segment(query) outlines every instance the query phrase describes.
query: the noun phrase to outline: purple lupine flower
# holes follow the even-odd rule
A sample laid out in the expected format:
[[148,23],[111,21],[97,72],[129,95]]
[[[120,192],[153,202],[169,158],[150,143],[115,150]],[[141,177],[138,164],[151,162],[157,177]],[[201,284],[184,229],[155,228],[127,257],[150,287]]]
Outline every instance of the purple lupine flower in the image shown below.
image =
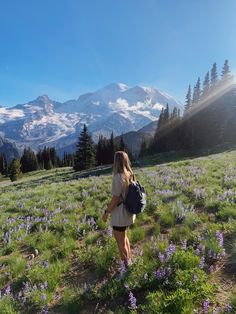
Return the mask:
[[164,278],[166,274],[165,269],[161,268],[157,269],[154,273],[154,275],[156,279],[160,279]]
[[214,266],[212,264],[209,268],[209,271],[210,273],[214,272]]
[[126,260],[121,260],[121,273],[125,273],[127,270],[127,264]]
[[11,291],[11,289],[10,285],[6,287],[5,291],[5,295],[10,295]]
[[165,259],[164,253],[163,255],[160,251],[158,255],[158,256],[161,263],[162,265],[164,263]]
[[203,256],[202,256],[200,261],[199,268],[202,269],[204,268],[205,261],[205,257]]
[[203,308],[203,314],[208,314],[210,306],[210,300],[208,299],[204,301],[202,306]]
[[48,314],[48,305],[45,305],[40,314]]
[[212,314],[218,314],[219,309],[214,306]]
[[133,309],[137,309],[136,301],[137,301],[132,292],[130,290],[129,295],[130,307]]
[[112,228],[110,227],[108,227],[107,231],[107,235],[110,237],[112,237],[113,232],[112,234]]
[[226,304],[224,308],[224,311],[227,312],[231,312],[232,310],[233,309],[231,304]]
[[217,231],[216,234],[217,239],[219,243],[220,247],[223,247],[223,243],[224,239],[223,238],[223,234],[219,231]]
[[195,250],[195,254],[198,255],[200,255],[200,251],[197,247]]
[[42,295],[42,298],[41,298],[43,302],[46,301],[47,296],[46,295],[44,292]]
[[176,246],[175,245],[171,243],[166,250],[166,254],[167,260],[171,255],[172,254],[176,252]]

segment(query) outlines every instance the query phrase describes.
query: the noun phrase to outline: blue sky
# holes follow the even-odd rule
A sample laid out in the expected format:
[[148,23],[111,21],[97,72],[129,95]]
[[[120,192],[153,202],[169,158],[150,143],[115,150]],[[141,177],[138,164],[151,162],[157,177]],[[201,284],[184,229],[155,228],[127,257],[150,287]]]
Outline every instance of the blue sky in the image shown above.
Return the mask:
[[232,71],[236,72],[236,0],[230,0],[78,0],[11,0],[5,1],[1,0],[0,8],[0,104],[10,106],[31,100],[42,94],[47,94],[53,99],[60,101],[76,98],[83,93],[94,90],[114,82],[122,82],[132,86],[140,84],[156,87],[167,92],[183,102],[189,82],[194,84],[198,76],[203,78],[207,70],[211,68],[213,62],[217,62],[220,71],[224,60],[228,57]]

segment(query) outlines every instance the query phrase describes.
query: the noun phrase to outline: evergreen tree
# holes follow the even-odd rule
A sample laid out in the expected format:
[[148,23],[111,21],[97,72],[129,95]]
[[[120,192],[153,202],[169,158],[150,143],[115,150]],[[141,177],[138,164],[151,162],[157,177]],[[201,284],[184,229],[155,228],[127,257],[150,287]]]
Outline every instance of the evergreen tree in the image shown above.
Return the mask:
[[85,123],[82,131],[79,137],[77,145],[76,144],[77,150],[75,156],[74,167],[73,167],[75,171],[77,171],[92,168],[95,164],[95,153],[94,146],[92,138],[88,132],[87,125],[86,127]]
[[42,152],[42,160],[43,168],[47,170],[52,169],[53,167],[53,165],[51,159],[50,152],[50,148],[45,146]]
[[205,78],[203,84],[203,90],[202,94],[203,98],[209,95],[210,87],[210,80],[209,71],[208,71],[205,76]]
[[143,139],[141,143],[141,146],[139,156],[142,157],[140,156],[145,156],[147,154],[148,144],[146,139]]
[[227,80],[231,78],[229,66],[227,58],[224,63],[221,76],[222,80]]
[[21,166],[20,160],[16,158],[14,158],[11,163],[9,169],[9,176],[12,182],[13,181],[17,181],[19,177],[20,178],[22,177]]
[[191,86],[189,83],[188,91],[186,96],[185,105],[185,110],[184,114],[185,113],[191,108],[192,104],[192,95]]
[[104,158],[107,158],[106,153],[105,155],[106,151],[106,141],[105,137],[101,134],[100,133],[99,137],[96,150],[96,161],[97,165],[101,165],[106,163],[106,159]]
[[125,151],[125,143],[123,137],[123,133],[120,138],[120,141],[119,150],[124,151]]
[[44,169],[44,165],[42,153],[42,150],[41,149],[37,152],[36,157],[38,165],[38,169]]
[[23,173],[24,173],[36,170],[38,169],[37,159],[35,153],[29,148],[25,148],[22,156],[20,160],[21,164],[21,169]]
[[169,110],[169,106],[167,102],[166,107],[164,111],[163,118],[163,124],[166,125],[164,124],[168,123],[170,116]]
[[197,82],[194,88],[192,103],[194,105],[195,105],[200,101],[201,93],[201,87],[200,78],[198,78]]
[[55,147],[50,147],[49,150],[49,152],[51,163],[53,167],[57,167],[57,156]]
[[109,159],[110,163],[113,163],[114,159],[115,150],[114,135],[113,131],[112,131],[109,142]]
[[214,63],[211,70],[211,86],[214,87],[215,87],[218,81],[217,65],[218,64]]
[[159,116],[157,127],[157,128],[156,132],[160,127],[161,129],[161,127],[163,124],[164,113],[164,109],[162,106],[161,112]]
[[8,165],[4,154],[1,154],[0,157],[0,173],[3,175],[7,175],[8,173]]

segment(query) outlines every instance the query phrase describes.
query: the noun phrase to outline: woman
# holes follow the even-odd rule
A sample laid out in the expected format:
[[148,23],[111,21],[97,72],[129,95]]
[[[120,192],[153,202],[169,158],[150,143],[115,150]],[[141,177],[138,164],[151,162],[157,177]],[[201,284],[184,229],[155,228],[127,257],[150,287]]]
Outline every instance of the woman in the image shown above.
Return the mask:
[[120,256],[123,263],[126,267],[131,264],[131,253],[129,240],[127,234],[127,230],[130,225],[134,223],[136,216],[135,214],[131,214],[126,208],[122,201],[126,198],[128,191],[129,184],[133,176],[133,172],[131,168],[130,161],[128,155],[123,151],[116,151],[114,158],[113,170],[112,191],[112,199],[107,208],[104,212],[102,218],[104,222],[106,222],[109,214],[111,215],[111,225],[113,229],[113,233],[118,245]]

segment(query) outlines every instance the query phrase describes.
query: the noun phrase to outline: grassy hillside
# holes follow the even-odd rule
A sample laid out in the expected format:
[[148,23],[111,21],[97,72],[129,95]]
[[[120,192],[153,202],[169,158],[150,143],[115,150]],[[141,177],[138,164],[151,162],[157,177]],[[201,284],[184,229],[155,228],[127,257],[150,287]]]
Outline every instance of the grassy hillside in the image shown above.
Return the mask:
[[18,182],[14,183],[4,180],[0,182],[0,223],[1,227],[0,238],[0,313],[165,313],[182,314],[199,313],[236,313],[236,151],[192,159],[188,159],[160,165],[147,166],[135,169],[136,178],[147,188],[148,202],[145,212],[138,216],[135,224],[129,231],[135,261],[120,280],[119,274],[118,251],[108,223],[104,224],[101,219],[101,214],[111,196],[111,168],[75,174],[70,168],[55,169],[48,171],[39,171],[26,175]]

